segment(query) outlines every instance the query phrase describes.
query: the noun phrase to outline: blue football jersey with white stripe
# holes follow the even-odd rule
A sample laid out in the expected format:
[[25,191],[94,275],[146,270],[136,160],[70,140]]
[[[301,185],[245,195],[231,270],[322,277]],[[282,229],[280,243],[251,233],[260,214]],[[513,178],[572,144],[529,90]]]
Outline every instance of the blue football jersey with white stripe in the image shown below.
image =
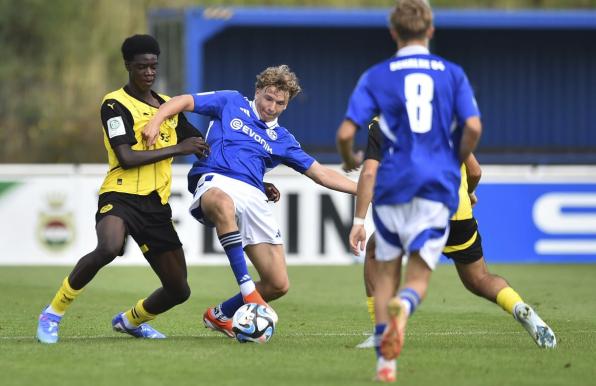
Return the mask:
[[209,156],[194,163],[188,175],[188,189],[193,194],[200,176],[206,173],[216,173],[245,182],[264,191],[263,178],[265,173],[280,164],[284,164],[301,173],[305,172],[313,163],[314,159],[301,149],[300,145],[289,131],[275,122],[266,123],[260,120],[251,102],[237,91],[215,91],[193,94],[194,104],[194,112],[203,115],[209,116],[211,120],[205,138],[210,147],[210,152]]
[[[463,70],[458,66],[438,56],[429,54],[421,45],[399,50],[398,55],[373,66],[362,75],[351,97],[346,117],[360,127],[367,127],[372,117],[379,114],[379,122],[383,135],[383,155],[375,183],[374,199],[375,205],[406,203],[417,197],[444,203],[453,213],[458,206],[458,190],[460,182],[460,163],[458,159],[459,143],[463,125],[466,119],[480,115],[471,87]],[[403,51],[409,53],[402,56]]]

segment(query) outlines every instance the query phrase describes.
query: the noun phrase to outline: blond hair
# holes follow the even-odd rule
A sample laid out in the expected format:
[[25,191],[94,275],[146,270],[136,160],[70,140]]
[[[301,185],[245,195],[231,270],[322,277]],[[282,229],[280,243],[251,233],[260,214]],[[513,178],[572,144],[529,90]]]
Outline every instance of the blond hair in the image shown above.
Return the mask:
[[433,14],[429,3],[425,0],[397,0],[394,8],[390,16],[390,22],[391,26],[395,31],[400,39],[406,42],[413,40],[424,39],[428,30],[432,27],[433,21]]
[[299,81],[295,73],[291,71],[288,65],[279,65],[279,66],[267,68],[257,75],[255,85],[256,89],[263,89],[272,86],[281,91],[288,92],[290,101],[292,99],[301,92],[301,88],[299,84]]

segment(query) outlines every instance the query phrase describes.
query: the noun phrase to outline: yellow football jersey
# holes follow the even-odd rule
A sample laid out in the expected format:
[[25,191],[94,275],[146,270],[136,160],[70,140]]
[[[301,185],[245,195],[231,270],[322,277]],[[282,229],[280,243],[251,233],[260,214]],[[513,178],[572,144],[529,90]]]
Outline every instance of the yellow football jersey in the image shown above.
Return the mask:
[[456,213],[452,216],[451,220],[464,220],[469,219],[473,217],[472,207],[471,202],[468,191],[467,174],[465,164],[461,164],[461,180],[459,190],[458,192],[459,196],[459,204]]
[[[173,158],[170,158],[150,164],[132,168],[126,170],[121,167],[112,146],[117,138],[125,138],[119,143],[130,143],[133,150],[150,150],[175,145],[178,141],[176,129],[178,122],[178,115],[168,118],[160,127],[160,133],[154,146],[150,148],[146,147],[142,139],[142,129],[156,113],[158,109],[133,97],[122,88],[106,95],[103,100],[102,108],[106,109],[110,108],[119,110],[104,122],[104,145],[108,154],[109,170],[101,187],[99,193],[110,192],[118,192],[139,195],[147,195],[154,191],[159,194],[162,204],[166,204],[170,195],[171,187],[171,166]],[[159,94],[158,96],[165,102],[170,97]]]

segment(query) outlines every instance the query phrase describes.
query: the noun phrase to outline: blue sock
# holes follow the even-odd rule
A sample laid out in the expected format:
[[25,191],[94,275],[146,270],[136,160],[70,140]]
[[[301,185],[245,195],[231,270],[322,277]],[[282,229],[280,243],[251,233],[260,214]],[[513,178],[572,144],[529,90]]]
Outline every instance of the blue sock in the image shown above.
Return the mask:
[[398,296],[407,307],[407,311],[408,317],[412,315],[420,303],[420,297],[418,293],[414,289],[410,288],[404,288],[398,292]]
[[219,238],[220,242],[224,249],[238,284],[239,285],[252,280],[251,276],[249,274],[242,247],[241,237],[238,231],[222,234]]
[[221,310],[224,315],[229,318],[232,318],[234,314],[244,303],[243,298],[241,293],[239,293],[234,296],[228,299],[221,304]]
[[382,323],[384,324],[376,324],[374,333],[375,339],[375,350],[377,358],[381,358],[380,344],[383,333],[386,327],[386,324]]

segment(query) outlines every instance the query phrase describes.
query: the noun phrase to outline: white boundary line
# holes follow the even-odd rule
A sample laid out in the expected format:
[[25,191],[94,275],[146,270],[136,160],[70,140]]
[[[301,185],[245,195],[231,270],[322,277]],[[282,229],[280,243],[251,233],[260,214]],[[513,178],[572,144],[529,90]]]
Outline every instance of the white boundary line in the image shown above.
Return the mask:
[[[413,337],[442,336],[477,336],[481,335],[492,336],[499,336],[527,334],[523,331],[500,332],[488,331],[445,331],[442,332],[408,333],[408,336]],[[338,333],[283,333],[279,335],[282,337],[360,337],[369,336],[369,333],[336,332]],[[124,336],[120,334],[113,334],[109,335],[79,336],[68,336],[59,338],[61,341],[78,340],[110,339]],[[200,333],[202,334],[184,335],[168,335],[168,338],[214,338],[229,339],[222,335],[213,333]],[[0,336],[0,340],[20,340],[35,339],[35,336]],[[572,334],[596,334],[596,330],[574,330]]]

